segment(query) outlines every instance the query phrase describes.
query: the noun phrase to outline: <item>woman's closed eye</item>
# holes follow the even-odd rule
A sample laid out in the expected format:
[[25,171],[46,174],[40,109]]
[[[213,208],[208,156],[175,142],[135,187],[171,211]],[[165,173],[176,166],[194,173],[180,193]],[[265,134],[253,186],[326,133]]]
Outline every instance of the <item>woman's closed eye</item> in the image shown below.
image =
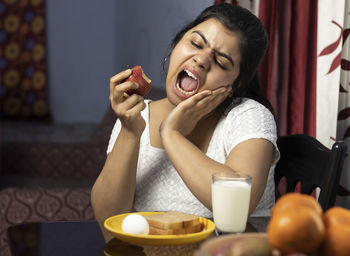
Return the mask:
[[215,56],[214,57],[214,62],[223,70],[227,70],[227,69],[224,64],[219,61],[221,60],[217,60],[219,59]]
[[199,49],[203,49],[203,46],[199,43],[192,40],[191,39],[191,43],[195,48]]

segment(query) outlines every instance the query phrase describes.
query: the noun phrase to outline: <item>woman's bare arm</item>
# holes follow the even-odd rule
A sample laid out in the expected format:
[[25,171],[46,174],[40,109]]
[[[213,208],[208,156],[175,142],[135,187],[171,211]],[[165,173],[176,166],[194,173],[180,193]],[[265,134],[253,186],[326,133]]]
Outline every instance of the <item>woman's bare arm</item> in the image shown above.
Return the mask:
[[230,153],[226,160],[226,164],[236,171],[239,172],[251,175],[252,177],[251,199],[249,213],[252,213],[256,207],[262,196],[266,186],[269,172],[273,159],[274,145],[270,141],[263,139],[250,139],[237,145]]
[[111,216],[131,211],[133,204],[136,182],[136,172],[139,149],[139,139],[123,129],[121,129],[120,133],[115,143],[113,150],[108,156],[104,166],[91,191],[91,202],[94,210],[95,216],[100,226],[106,241],[110,240],[113,236],[104,228],[103,224],[106,219]]
[[121,123],[121,129],[115,142],[112,150],[107,157],[105,164],[91,191],[91,201],[95,216],[100,226],[106,241],[110,240],[112,236],[103,226],[105,219],[113,215],[131,211],[134,198],[138,157],[140,141],[141,136],[145,127],[145,120],[141,117],[141,112],[146,106],[142,97],[138,95],[134,94],[130,96],[126,94],[126,91],[138,88],[138,85],[132,82],[122,82],[131,74],[131,70],[126,70],[111,78],[110,83],[110,99],[112,108],[117,115]]
[[225,92],[222,88],[211,92],[204,91],[178,104],[175,108],[163,122],[160,128],[160,135],[163,145],[166,150],[171,161],[181,177],[192,192],[207,208],[211,209],[211,177],[214,172],[240,172],[249,174],[253,177],[252,186],[250,213],[254,210],[262,195],[266,185],[267,179],[273,156],[273,144],[267,140],[261,139],[253,139],[245,141],[236,146],[230,153],[226,161],[226,163],[222,164],[210,158],[191,142],[186,137],[194,128],[198,124],[198,120],[214,109],[227,95],[228,91]]
[[267,179],[272,159],[273,151],[273,146],[271,142],[263,139],[252,139],[241,143],[234,148],[229,155],[225,164],[222,164],[208,157],[198,148],[194,145],[182,135],[176,131],[172,131],[163,136],[163,144],[171,161],[181,177],[194,195],[209,209],[211,209],[211,177],[214,172],[241,172],[252,176],[252,185],[250,209],[250,213],[254,210],[262,195],[266,186]]

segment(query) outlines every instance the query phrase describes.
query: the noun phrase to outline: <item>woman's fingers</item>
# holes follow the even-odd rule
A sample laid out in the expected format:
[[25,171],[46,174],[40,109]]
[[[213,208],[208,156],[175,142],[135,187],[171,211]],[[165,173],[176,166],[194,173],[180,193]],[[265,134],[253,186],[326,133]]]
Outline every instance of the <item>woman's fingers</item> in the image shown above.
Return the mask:
[[123,83],[122,83],[115,86],[112,92],[113,99],[117,102],[120,102],[125,101],[123,100],[129,96],[125,93],[129,90],[134,89],[140,88],[138,84],[133,82],[128,81]]
[[229,94],[232,89],[232,87],[230,86],[223,86],[218,88],[214,90],[213,89],[213,94],[221,94],[225,93]]
[[126,79],[127,78],[132,74],[132,70],[131,69],[127,69],[117,74],[110,78],[110,93],[111,95],[113,91],[115,86],[119,83]]
[[124,100],[125,92],[132,89],[136,89],[140,86],[138,84],[133,82],[128,81],[126,82],[122,82],[126,79],[131,75],[132,71],[131,69],[127,69],[127,70],[121,72],[114,76],[110,79],[110,100],[113,101],[117,102],[121,102]]
[[193,117],[195,116],[201,118],[211,112],[215,110],[228,96],[231,90],[229,87],[221,87],[217,89],[212,91],[204,91],[197,94],[179,104],[179,110],[182,109],[181,111],[189,111]]
[[146,107],[146,105],[142,96],[135,94],[129,95],[125,92],[132,89],[136,89],[140,86],[138,84],[130,81],[125,81],[132,73],[132,69],[128,69],[121,72],[111,78],[110,79],[110,96],[109,96],[112,108],[117,115],[121,122],[123,127],[132,132],[138,135],[140,135],[144,129],[145,125],[145,122],[141,115],[141,111]]
[[146,108],[146,103],[142,100],[141,100],[137,102],[133,107],[128,110],[129,114],[133,116],[140,113],[140,112]]
[[193,103],[195,103],[203,99],[207,98],[214,93],[212,92],[214,91],[209,90],[205,90],[196,94],[189,99],[191,99]]
[[205,91],[200,92],[185,100],[178,105],[184,108],[190,108],[197,104],[199,102],[206,98],[208,98],[212,93],[213,92],[209,90],[205,90]]
[[210,102],[211,102],[211,105],[216,107],[217,106],[226,99],[231,91],[231,88],[223,87],[217,88],[219,89],[214,90],[210,96],[203,99],[202,101],[198,102],[199,105],[206,104]]
[[136,94],[133,94],[125,99],[122,103],[118,104],[118,112],[126,112],[130,109],[132,108],[140,102],[142,102],[144,101],[143,97]]
[[136,89],[140,86],[138,84],[130,81],[124,82],[123,82],[130,74],[131,76],[131,70],[126,70],[116,75],[110,79],[110,101],[113,103],[120,103],[124,101],[127,97],[126,92],[129,90]]
[[[228,87],[221,87],[212,91],[208,90],[203,91],[193,96],[187,100],[183,102],[184,107],[192,107],[196,105],[200,107],[207,106],[205,107],[215,106],[219,105],[229,94],[232,88]],[[207,104],[210,103],[210,105]]]
[[126,115],[128,111],[136,106],[139,102],[143,102],[144,101],[143,97],[137,94],[128,95],[127,96],[126,91],[132,89],[136,89],[138,88],[138,84],[131,82],[128,82],[130,81],[115,85],[110,95],[110,99],[112,107],[116,113],[116,114],[121,116]]
[[[141,111],[145,109],[146,105],[142,97],[138,97],[140,98],[133,98],[133,99],[123,103],[116,106],[115,111],[120,119],[123,126],[128,127],[128,129],[136,131],[141,131],[140,129],[141,127],[143,132],[145,122],[141,115]],[[130,96],[128,99],[131,98]]]

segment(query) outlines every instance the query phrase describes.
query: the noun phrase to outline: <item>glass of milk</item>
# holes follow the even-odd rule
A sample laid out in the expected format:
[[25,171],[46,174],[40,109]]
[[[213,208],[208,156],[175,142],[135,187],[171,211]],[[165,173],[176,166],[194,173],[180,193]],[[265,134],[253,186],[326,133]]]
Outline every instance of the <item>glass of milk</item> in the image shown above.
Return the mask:
[[217,173],[212,175],[212,208],[215,225],[217,230],[223,233],[240,233],[245,231],[247,221],[250,202],[251,186],[252,177],[246,174],[226,173]]

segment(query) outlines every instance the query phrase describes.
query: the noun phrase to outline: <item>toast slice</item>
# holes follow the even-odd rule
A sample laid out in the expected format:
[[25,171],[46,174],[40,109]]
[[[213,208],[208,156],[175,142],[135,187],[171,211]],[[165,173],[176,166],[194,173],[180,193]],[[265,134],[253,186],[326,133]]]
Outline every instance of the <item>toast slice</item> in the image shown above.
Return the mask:
[[200,224],[199,217],[200,216],[174,211],[168,211],[168,212],[146,216],[146,218],[148,222],[150,227],[154,227],[154,228],[166,230],[167,229],[179,230],[182,229]]
[[196,233],[201,231],[202,229],[202,223],[198,223],[195,225],[177,229],[164,229],[158,228],[151,226],[149,228],[149,234],[154,235],[179,235],[183,234]]

